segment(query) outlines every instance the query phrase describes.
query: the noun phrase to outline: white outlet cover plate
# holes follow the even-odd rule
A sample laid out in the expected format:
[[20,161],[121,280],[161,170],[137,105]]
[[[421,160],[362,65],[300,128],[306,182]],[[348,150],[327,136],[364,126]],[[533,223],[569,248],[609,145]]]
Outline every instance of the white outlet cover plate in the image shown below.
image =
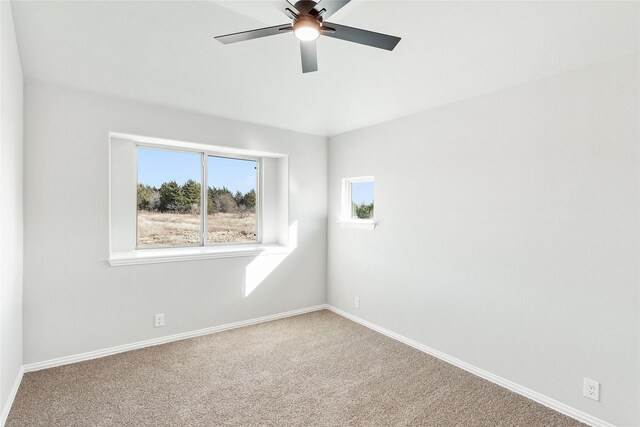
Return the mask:
[[159,314],[154,315],[155,327],[159,327],[164,326],[164,313],[161,313]]
[[599,401],[600,385],[598,382],[584,377],[583,388],[583,395],[588,398]]

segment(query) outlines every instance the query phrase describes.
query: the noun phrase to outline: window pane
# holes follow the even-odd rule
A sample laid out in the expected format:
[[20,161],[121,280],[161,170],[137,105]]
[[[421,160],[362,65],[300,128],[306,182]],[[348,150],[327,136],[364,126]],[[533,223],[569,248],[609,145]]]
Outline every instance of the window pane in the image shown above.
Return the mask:
[[257,198],[256,193],[257,172],[256,161],[209,156],[207,173],[208,190],[207,243],[226,243],[257,242],[256,213]]
[[200,215],[201,197],[201,154],[195,153],[138,147],[137,232],[137,244],[138,248],[192,246],[201,245],[201,219]]
[[374,211],[374,182],[370,181],[368,182],[357,182],[351,183],[351,196],[352,218],[363,219],[372,219]]

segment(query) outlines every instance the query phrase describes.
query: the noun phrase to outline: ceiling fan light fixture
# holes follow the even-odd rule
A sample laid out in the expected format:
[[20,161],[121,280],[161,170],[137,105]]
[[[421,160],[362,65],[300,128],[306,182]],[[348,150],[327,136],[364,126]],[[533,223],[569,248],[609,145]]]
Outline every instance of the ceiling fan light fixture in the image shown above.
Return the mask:
[[307,15],[303,15],[296,20],[293,25],[293,32],[295,37],[301,41],[311,41],[316,40],[320,35],[321,24],[314,18]]

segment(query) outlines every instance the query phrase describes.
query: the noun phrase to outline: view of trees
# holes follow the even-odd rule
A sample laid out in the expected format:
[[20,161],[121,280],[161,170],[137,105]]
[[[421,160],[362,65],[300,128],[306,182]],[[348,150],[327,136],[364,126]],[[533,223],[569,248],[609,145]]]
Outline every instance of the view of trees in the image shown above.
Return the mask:
[[365,203],[357,204],[354,202],[352,202],[352,216],[361,219],[369,219],[373,218],[374,203],[372,202],[367,204]]
[[[200,204],[201,184],[192,180],[188,180],[181,186],[174,181],[166,182],[161,185],[159,189],[150,185],[138,184],[137,193],[137,209],[142,210],[175,213],[181,213],[200,214]],[[239,190],[234,194],[225,187],[220,188],[209,187],[207,192],[208,196],[207,207],[209,214],[222,213],[236,213],[242,215],[249,213],[255,213],[256,199],[255,189],[252,189],[243,195]]]

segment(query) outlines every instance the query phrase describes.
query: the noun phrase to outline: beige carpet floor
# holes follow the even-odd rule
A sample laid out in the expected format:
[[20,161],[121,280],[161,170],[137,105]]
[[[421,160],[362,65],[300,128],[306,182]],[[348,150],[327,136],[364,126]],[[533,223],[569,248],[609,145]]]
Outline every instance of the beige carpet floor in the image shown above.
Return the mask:
[[277,426],[376,426],[414,425],[431,426],[577,426],[581,424],[552,410],[328,311],[321,311],[267,323],[129,352],[103,358],[25,374],[6,426],[250,426],[254,425]]

